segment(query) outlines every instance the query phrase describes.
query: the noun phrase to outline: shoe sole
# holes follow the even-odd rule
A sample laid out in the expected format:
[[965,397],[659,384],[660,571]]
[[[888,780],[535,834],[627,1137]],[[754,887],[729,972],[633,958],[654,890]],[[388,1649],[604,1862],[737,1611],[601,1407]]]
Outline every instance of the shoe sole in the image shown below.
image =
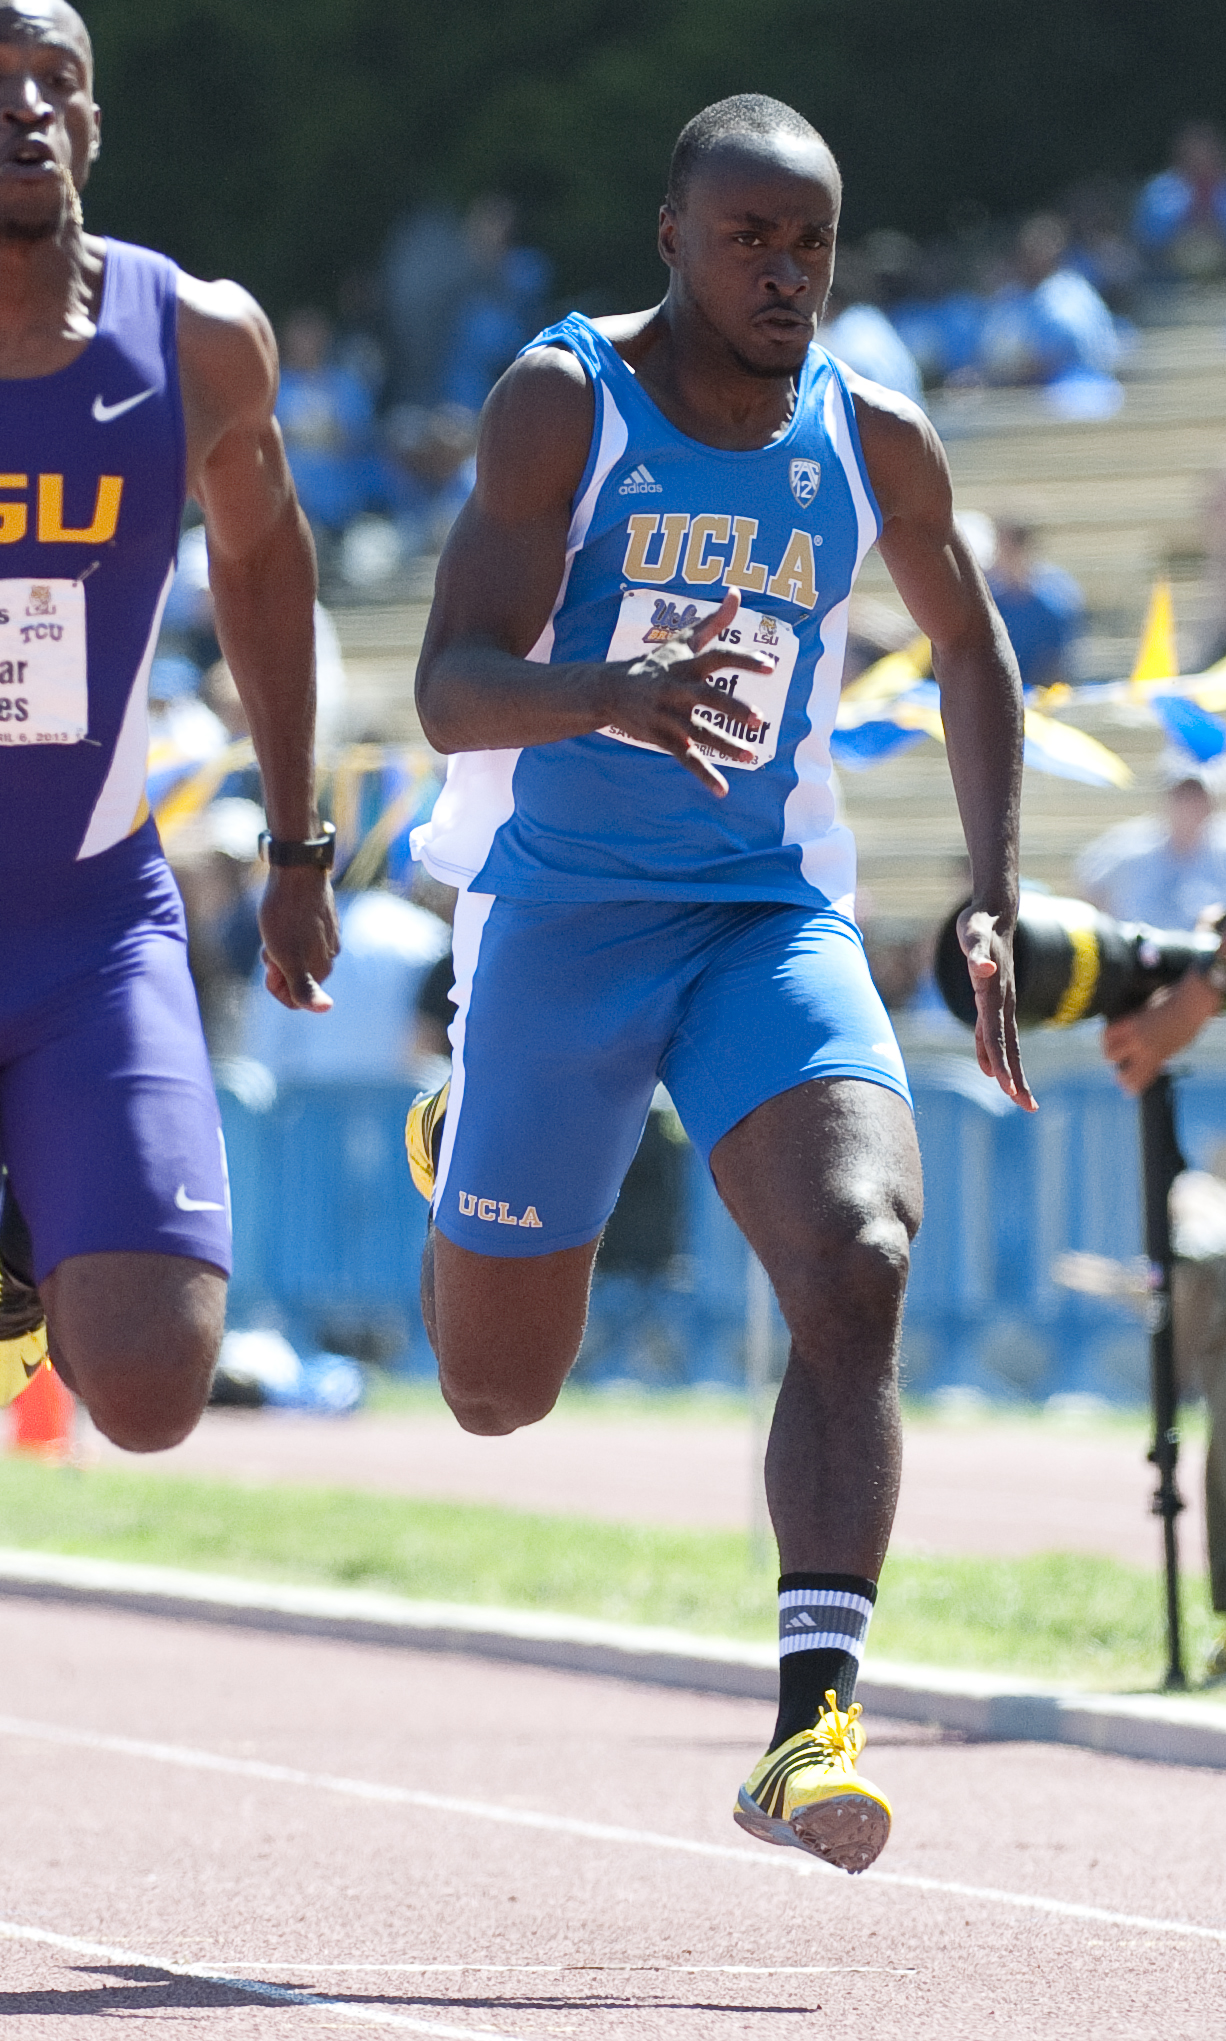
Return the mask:
[[864,1871],[878,1858],[888,1841],[891,1824],[887,1810],[871,1796],[863,1793],[838,1794],[800,1809],[790,1822],[766,1816],[742,1787],[734,1813],[738,1825],[761,1840],[775,1844],[800,1848],[852,1876]]

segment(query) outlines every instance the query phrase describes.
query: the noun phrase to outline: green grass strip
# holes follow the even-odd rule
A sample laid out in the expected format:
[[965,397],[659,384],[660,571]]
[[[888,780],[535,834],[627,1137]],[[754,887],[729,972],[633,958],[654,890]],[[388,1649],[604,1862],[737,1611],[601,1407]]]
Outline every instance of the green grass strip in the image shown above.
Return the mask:
[[[710,1635],[766,1640],[775,1634],[774,1575],[741,1533],[632,1526],[350,1491],[285,1485],[258,1487],[124,1469],[70,1470],[11,1458],[0,1461],[0,1544],[309,1584],[381,1588],[417,1598],[582,1614],[618,1622],[666,1625]],[[1094,1557],[1058,1554],[1011,1560],[896,1554],[888,1560],[870,1646],[877,1655],[937,1666],[1006,1671],[1107,1689],[1151,1689],[1163,1669],[1163,1615],[1158,1575]],[[1198,1669],[1216,1632],[1200,1577],[1188,1577],[1185,1598],[1189,1666]]]

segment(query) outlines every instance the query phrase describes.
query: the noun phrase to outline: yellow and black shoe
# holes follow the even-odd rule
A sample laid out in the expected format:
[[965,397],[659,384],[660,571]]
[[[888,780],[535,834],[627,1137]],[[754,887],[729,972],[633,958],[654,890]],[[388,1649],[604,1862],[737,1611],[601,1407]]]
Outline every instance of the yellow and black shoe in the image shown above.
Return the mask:
[[438,1091],[416,1097],[406,1119],[405,1140],[410,1171],[415,1187],[429,1203],[433,1198],[442,1140],[444,1120],[450,1088],[449,1078]]
[[18,1276],[0,1258],[0,1407],[7,1406],[27,1388],[41,1367],[49,1364],[46,1327],[42,1304],[36,1289]]
[[827,1706],[812,1729],[802,1731],[765,1755],[740,1790],[733,1817],[741,1827],[764,1841],[799,1847],[852,1874],[864,1871],[876,1860],[890,1837],[891,1807],[884,1794],[856,1773],[856,1763],[865,1741],[858,1703],[842,1713],[833,1690],[826,1692]]

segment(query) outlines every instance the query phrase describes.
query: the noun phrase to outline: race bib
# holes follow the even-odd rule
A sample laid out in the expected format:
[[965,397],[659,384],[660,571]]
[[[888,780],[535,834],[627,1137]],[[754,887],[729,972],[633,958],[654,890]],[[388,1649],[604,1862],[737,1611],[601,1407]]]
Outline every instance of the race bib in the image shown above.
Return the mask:
[[40,581],[0,579],[0,746],[74,744],[85,738],[88,728],[88,699],[85,591],[81,582],[61,579]]
[[[725,770],[757,770],[775,757],[782,717],[799,647],[793,628],[781,618],[741,606],[732,625],[717,638],[716,644],[770,660],[774,670],[769,676],[735,668],[718,669],[707,678],[713,697],[710,709],[703,708],[695,714],[696,748]],[[626,590],[607,655],[609,662],[634,661],[716,611],[718,603],[657,595],[646,588]],[[756,752],[752,765],[724,757],[700,740],[703,723]],[[663,748],[638,740],[616,727],[607,727],[600,733],[637,748],[660,752]],[[738,701],[750,701],[764,719],[756,731],[747,728],[738,711]]]

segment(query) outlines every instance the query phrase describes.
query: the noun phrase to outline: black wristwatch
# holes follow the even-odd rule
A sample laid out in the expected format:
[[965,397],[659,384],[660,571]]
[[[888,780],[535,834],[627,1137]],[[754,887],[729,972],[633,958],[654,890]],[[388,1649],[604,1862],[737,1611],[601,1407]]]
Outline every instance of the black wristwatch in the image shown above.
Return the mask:
[[[1220,1005],[1226,1003],[1226,956],[1223,952],[1226,947],[1226,942],[1215,956],[1211,957],[1203,969],[1202,976],[1218,997]],[[1226,937],[1226,914],[1222,914],[1212,923],[1212,930],[1221,938]]]
[[278,840],[266,830],[259,835],[258,847],[261,860],[270,867],[308,867],[329,872],[334,864],[336,831],[332,823],[323,823],[320,836],[303,840]]

